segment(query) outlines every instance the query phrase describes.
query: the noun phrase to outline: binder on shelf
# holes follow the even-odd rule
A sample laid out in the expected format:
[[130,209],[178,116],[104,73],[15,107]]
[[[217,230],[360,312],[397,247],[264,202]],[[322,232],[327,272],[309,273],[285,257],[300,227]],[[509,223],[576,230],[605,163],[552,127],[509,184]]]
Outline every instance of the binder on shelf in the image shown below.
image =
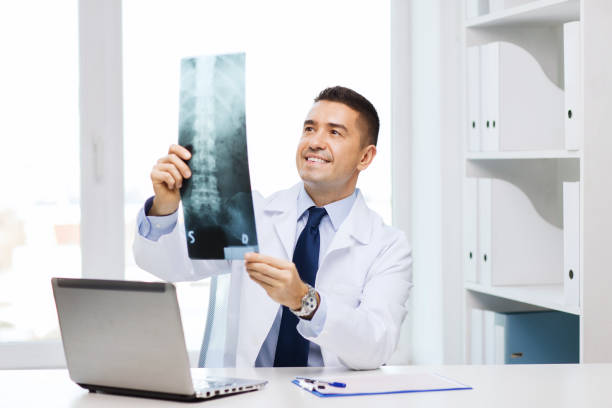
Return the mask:
[[505,346],[504,316],[489,310],[483,310],[475,308],[471,310],[471,341],[470,345],[471,355],[471,364],[484,364],[488,365],[497,364],[504,364]]
[[489,12],[496,12],[528,3],[535,0],[489,0]]
[[509,313],[496,315],[496,324],[503,327],[504,337],[504,364],[546,364],[579,363],[579,316],[561,312],[551,311],[545,312]]
[[504,0],[489,0],[489,12],[491,13],[495,13],[500,11],[504,9]]
[[575,306],[580,306],[580,182],[563,182],[563,196],[564,250],[564,296],[565,304]]
[[490,365],[496,363],[496,354],[495,350],[496,346],[495,337],[495,312],[487,310],[483,311],[484,337],[484,364]]
[[480,50],[481,66],[481,118],[482,126],[480,147],[482,151],[556,150],[564,149],[563,124],[564,99],[563,91],[550,80],[534,57],[521,47],[507,42],[494,42],[481,46]]
[[477,190],[478,200],[478,235],[477,239],[478,243],[478,261],[479,283],[486,285],[491,285],[492,281],[491,276],[491,264],[490,260],[491,246],[491,226],[492,208],[491,195],[492,179],[478,179]]
[[484,311],[480,309],[474,308],[471,311],[470,352],[471,360],[471,364],[476,365],[483,364],[483,345],[484,334],[483,330],[484,316]]
[[559,272],[563,267],[563,230],[551,224],[541,216],[525,193],[515,185],[503,180],[481,178],[478,185],[478,208],[479,212],[478,223],[479,235],[478,239],[480,280],[483,285],[560,285],[564,282]]
[[478,213],[477,200],[478,196],[477,189],[478,181],[474,178],[464,178],[463,201],[463,245],[464,267],[464,279],[468,282],[478,283],[479,279],[478,274]]
[[505,357],[506,351],[505,344],[505,316],[499,313],[495,313],[494,322],[494,344],[495,360],[494,364],[501,365],[505,364]]
[[497,73],[499,70],[499,59],[497,43],[480,46],[480,107],[481,105],[480,114],[481,126],[480,139],[480,151],[495,151],[499,150],[499,142],[497,132],[494,131],[498,124],[499,120],[494,123],[493,122],[498,116],[498,88],[497,84],[499,81]]
[[568,150],[578,150],[581,148],[582,120],[583,116],[580,101],[580,54],[580,22],[576,21],[564,24],[564,77],[565,99],[565,110],[564,114],[565,126],[565,148]]
[[466,18],[469,19],[477,17],[489,13],[488,5],[489,7],[488,0],[465,0],[466,14]]
[[468,135],[467,146],[468,151],[480,151],[481,126],[482,127],[480,111],[481,111],[480,78],[480,46],[467,47],[466,59],[467,81],[468,112],[467,125],[468,129],[467,134]]

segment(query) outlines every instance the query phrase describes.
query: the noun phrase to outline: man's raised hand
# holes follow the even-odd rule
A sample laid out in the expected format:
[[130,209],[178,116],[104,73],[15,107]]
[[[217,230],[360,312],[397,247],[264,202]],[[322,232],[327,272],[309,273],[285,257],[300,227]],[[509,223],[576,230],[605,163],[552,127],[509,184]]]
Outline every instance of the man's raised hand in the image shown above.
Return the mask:
[[180,200],[180,189],[184,179],[191,177],[191,171],[189,167],[185,162],[191,158],[191,153],[185,148],[179,145],[173,144],[169,147],[167,155],[159,159],[152,169],[151,174],[151,178],[155,195],[154,201],[148,215],[159,216],[167,215],[175,212],[178,208]]

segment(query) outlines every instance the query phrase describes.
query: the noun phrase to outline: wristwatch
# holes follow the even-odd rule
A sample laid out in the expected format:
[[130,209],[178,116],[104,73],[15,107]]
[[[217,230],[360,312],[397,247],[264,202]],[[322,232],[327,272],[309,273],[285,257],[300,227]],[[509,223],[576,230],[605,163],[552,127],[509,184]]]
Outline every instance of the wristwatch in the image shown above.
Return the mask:
[[308,288],[308,291],[301,301],[302,305],[300,309],[296,310],[290,309],[297,317],[303,317],[308,316],[314,312],[317,308],[318,304],[318,300],[317,298],[316,291],[311,285],[307,284]]

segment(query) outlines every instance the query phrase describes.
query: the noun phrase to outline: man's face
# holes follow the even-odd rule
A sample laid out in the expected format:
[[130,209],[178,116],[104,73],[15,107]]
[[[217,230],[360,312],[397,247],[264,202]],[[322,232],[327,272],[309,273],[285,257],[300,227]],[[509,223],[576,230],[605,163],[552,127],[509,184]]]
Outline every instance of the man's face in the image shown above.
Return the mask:
[[353,180],[364,167],[360,164],[363,154],[367,148],[362,141],[363,126],[360,121],[358,112],[341,103],[326,101],[319,101],[313,105],[304,122],[302,133],[297,149],[296,159],[297,169],[302,180],[309,186],[326,189],[343,187]]

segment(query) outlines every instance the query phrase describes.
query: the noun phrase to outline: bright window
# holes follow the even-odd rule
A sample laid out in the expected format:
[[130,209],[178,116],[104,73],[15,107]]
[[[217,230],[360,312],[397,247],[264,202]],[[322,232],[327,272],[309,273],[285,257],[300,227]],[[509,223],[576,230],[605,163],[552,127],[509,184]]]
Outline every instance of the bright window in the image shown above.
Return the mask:
[[53,2],[42,0],[0,1],[0,48],[3,54],[0,69],[0,135],[3,155],[0,161],[0,171],[3,175],[2,190],[0,194],[0,343],[60,339],[50,281],[51,276],[77,277],[81,275],[81,253],[79,239],[80,224],[78,70],[78,17],[76,0]]
[[[388,1],[322,0],[299,2],[282,0],[176,1],[126,0],[123,5],[123,22],[126,221],[128,225],[126,279],[151,279],[151,275],[141,271],[135,265],[131,251],[136,214],[146,199],[153,194],[149,174],[156,160],[167,152],[169,144],[178,142],[179,61],[182,57],[208,54],[247,51],[247,130],[252,187],[266,196],[278,190],[287,188],[299,181],[295,165],[295,152],[303,121],[317,93],[327,86],[341,85],[353,88],[371,100],[378,110],[381,120],[378,153],[374,163],[360,178],[360,186],[370,206],[384,217],[387,224],[391,222],[390,131],[390,6]],[[188,347],[193,350],[199,349],[205,322],[208,287],[205,281],[180,285],[179,292]]]

